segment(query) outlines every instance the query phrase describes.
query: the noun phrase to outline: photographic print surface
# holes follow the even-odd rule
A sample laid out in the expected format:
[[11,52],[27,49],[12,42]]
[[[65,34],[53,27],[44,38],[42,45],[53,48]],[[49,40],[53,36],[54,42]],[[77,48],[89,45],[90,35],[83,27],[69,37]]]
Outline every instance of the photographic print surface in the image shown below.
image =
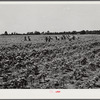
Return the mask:
[[96,89],[100,88],[100,4],[72,4],[68,3],[62,4],[51,3],[53,4],[38,3],[26,4],[17,3],[19,4],[5,4],[0,3],[0,89],[88,89],[93,88],[91,89]]

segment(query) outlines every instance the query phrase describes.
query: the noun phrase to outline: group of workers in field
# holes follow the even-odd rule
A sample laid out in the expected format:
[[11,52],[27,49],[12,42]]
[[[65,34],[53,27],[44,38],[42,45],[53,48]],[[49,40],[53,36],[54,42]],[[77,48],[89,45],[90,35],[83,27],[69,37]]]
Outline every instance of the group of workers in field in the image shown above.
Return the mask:
[[27,37],[26,35],[24,38],[24,41],[31,41],[31,40],[30,36]]
[[71,41],[79,38],[73,35],[62,35],[60,36],[54,36],[54,38],[50,36],[46,36],[45,38],[45,42],[50,42],[52,40],[57,40],[57,41],[69,39],[67,40]]
[[[51,40],[59,40],[57,41],[61,40],[65,40],[68,39],[70,41],[77,39],[79,39],[79,37],[77,37],[73,35],[74,36],[70,35],[62,35],[61,37],[57,36],[54,36],[54,38],[50,36],[45,36],[45,42],[51,42]],[[24,41],[31,41],[31,40],[30,36],[25,36],[24,39]]]

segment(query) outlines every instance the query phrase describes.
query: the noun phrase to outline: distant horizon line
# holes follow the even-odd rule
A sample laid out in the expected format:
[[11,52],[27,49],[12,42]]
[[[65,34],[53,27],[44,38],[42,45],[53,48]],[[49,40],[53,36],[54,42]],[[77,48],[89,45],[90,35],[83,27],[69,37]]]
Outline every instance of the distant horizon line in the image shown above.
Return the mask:
[[68,31],[54,32],[49,31],[43,32],[45,31],[41,32],[37,31],[32,32],[34,31],[30,32],[25,32],[27,33],[23,32],[22,33],[14,32],[8,33],[6,30],[4,33],[0,34],[1,35],[55,35],[55,34],[59,35],[64,34],[64,35],[67,34],[81,34],[79,35],[84,34],[100,34],[100,30],[82,30],[80,31]]
[[[15,32],[17,31],[12,32],[8,32],[7,30],[3,32],[14,33],[25,34],[31,32],[35,33],[36,32],[44,33],[42,32],[46,33],[47,32],[55,33],[66,32],[72,32],[77,31],[75,32],[88,31],[100,31],[100,28],[99,30],[93,29],[95,30],[86,30],[82,29],[84,30],[78,30],[66,31],[52,31],[46,30],[48,31],[36,31],[38,30],[34,31],[22,32]],[[2,32],[1,34],[3,34]]]

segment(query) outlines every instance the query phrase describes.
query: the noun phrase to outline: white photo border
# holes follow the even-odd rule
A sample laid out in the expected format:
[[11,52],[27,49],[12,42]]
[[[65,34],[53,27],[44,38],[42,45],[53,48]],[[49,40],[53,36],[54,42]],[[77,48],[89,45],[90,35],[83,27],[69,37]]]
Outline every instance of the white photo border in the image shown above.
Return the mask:
[[[99,99],[100,97],[100,89],[0,89],[0,99]],[[97,4],[97,5],[99,4],[100,6],[100,1],[37,1],[39,2],[35,1],[23,1],[25,2],[21,1],[20,2],[18,1],[5,1],[7,2],[0,1],[0,5],[3,4],[8,4],[6,5],[13,4],[11,5],[16,4],[32,4],[30,5],[35,4]]]

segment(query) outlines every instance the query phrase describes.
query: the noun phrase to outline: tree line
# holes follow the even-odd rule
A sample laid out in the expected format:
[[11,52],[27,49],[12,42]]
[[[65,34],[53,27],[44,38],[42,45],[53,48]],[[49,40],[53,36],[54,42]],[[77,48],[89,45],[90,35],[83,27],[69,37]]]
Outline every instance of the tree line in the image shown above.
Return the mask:
[[83,30],[81,31],[71,31],[65,32],[67,31],[61,32],[51,32],[49,31],[45,32],[41,32],[37,31],[33,32],[21,33],[14,32],[10,33],[9,33],[6,31],[0,35],[61,35],[65,34],[63,35],[70,34],[74,35],[77,34],[100,34],[100,30],[93,30],[91,31],[87,30]]

